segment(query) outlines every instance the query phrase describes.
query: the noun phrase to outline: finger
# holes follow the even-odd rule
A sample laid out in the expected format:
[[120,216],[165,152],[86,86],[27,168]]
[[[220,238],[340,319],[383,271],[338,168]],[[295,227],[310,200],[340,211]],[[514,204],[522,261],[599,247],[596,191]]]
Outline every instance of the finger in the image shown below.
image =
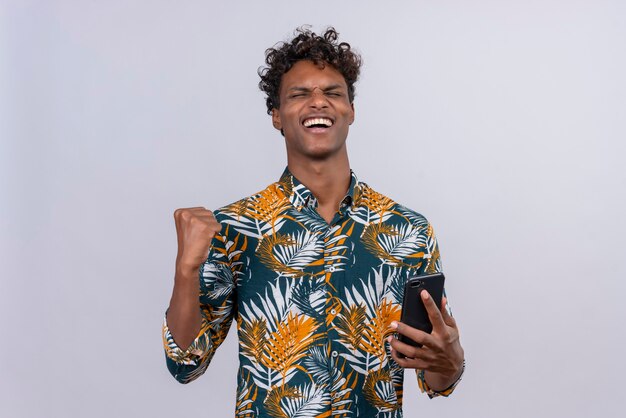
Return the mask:
[[413,358],[418,357],[418,348],[411,345],[405,343],[393,337],[388,337],[388,341],[392,350],[403,355],[400,357]]
[[208,211],[204,211],[193,214],[195,217],[204,221],[214,222],[218,222],[215,216],[212,212]]
[[[417,343],[422,345],[429,346],[433,344],[433,337],[429,334],[421,330],[412,327],[408,325],[401,322],[392,321],[391,328],[396,330],[396,332],[408,338]],[[404,343],[398,342],[402,345]]]
[[408,358],[421,360],[424,361],[433,361],[433,352],[424,346],[420,348],[403,342],[395,338],[392,337],[387,339],[390,344],[390,348]]
[[214,235],[219,234],[223,228],[223,225],[212,215],[202,215],[198,218],[204,222],[208,225]]
[[391,338],[390,346],[391,352],[391,356],[401,367],[406,368],[424,368],[427,366],[427,362],[425,360],[415,357],[413,358],[398,350],[394,347],[394,343],[398,341],[392,337]]
[[422,290],[420,294],[421,297],[428,314],[431,323],[433,327],[433,331],[440,331],[445,329],[445,323],[442,317],[442,314],[430,295],[427,290]]
[[396,363],[403,368],[410,368],[414,369],[418,368],[422,369],[426,363],[421,360],[404,357],[400,357],[397,351],[393,350],[391,352],[391,356]]
[[455,317],[452,317],[448,308],[447,299],[445,296],[442,300],[442,306],[441,310],[443,319],[446,325],[447,325],[451,327],[456,328],[456,322],[454,318]]
[[217,222],[217,219],[212,211],[204,209],[196,211],[194,211],[193,214],[195,217],[204,221],[210,221]]

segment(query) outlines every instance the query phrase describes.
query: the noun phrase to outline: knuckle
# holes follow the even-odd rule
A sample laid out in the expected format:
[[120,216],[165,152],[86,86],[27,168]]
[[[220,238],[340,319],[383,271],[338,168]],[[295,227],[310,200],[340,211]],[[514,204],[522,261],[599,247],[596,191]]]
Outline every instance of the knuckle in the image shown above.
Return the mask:
[[185,213],[187,211],[183,208],[179,208],[174,211],[174,218],[177,219],[182,219],[182,217]]

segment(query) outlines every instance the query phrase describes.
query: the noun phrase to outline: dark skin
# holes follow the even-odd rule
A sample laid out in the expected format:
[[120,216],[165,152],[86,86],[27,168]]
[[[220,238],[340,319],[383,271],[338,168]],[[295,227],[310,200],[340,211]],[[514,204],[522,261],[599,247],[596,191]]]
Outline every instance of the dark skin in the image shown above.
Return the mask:
[[221,231],[221,224],[217,222],[212,212],[202,207],[177,209],[174,213],[178,245],[178,251],[176,259],[174,286],[167,315],[168,326],[178,346],[184,350],[192,343],[200,331],[202,318],[199,307],[199,279],[198,270],[201,264],[206,260],[213,237]]
[[[284,132],[289,170],[317,197],[319,214],[330,223],[348,189],[350,181],[350,168],[346,144],[349,127],[353,122],[355,114],[353,104],[349,101],[346,81],[339,71],[328,65],[319,66],[310,61],[299,61],[282,77],[280,92],[280,108],[272,110],[272,122],[275,128]],[[202,207],[177,209],[174,215],[178,240],[178,249],[173,292],[167,316],[168,326],[178,346],[184,350],[192,343],[200,331],[201,317],[198,303],[199,293],[198,269],[206,259],[213,237],[220,232],[221,226],[210,211]],[[392,357],[401,367],[425,370],[425,379],[432,390],[442,390],[450,386],[458,377],[461,371],[463,359],[463,350],[460,344],[458,330],[454,319],[447,314],[444,301],[439,310],[432,299],[421,293],[434,329],[430,335],[401,323],[395,323],[397,332],[423,344],[423,348],[417,349],[393,339],[389,340],[392,350]],[[306,127],[306,121],[311,118],[331,121],[328,127]],[[407,358],[398,358],[397,352],[403,353]]]
[[[321,67],[310,61],[299,61],[282,77],[280,91],[280,108],[272,110],[272,122],[275,128],[283,131],[287,151],[288,167],[292,174],[310,189],[318,200],[318,212],[327,222],[331,221],[347,191],[350,181],[350,168],[346,145],[349,127],[354,121],[354,106],[349,102],[347,85],[343,76],[335,69],[328,65]],[[323,118],[332,121],[332,126],[325,128],[306,128],[305,121],[314,118]]]
[[[331,221],[347,191],[350,179],[348,157],[346,143],[349,127],[354,121],[354,105],[349,102],[347,85],[341,73],[329,65],[322,67],[308,61],[299,61],[283,76],[280,91],[280,109],[273,109],[272,120],[275,128],[284,132],[290,171],[311,190],[319,201],[318,212],[327,222]],[[448,314],[443,303],[440,311],[426,292],[422,295],[433,326],[433,334],[428,334],[402,323],[395,323],[397,332],[423,344],[423,348],[417,349],[394,339],[390,341],[393,357],[402,367],[425,370],[425,379],[432,390],[442,390],[448,388],[460,376],[464,357],[455,320]],[[305,127],[303,123],[308,117],[327,117],[333,120],[332,127],[315,131]],[[407,358],[399,358],[397,352],[403,353]]]
[[[429,318],[433,326],[433,332],[429,334],[399,322],[392,322],[391,327],[395,329],[397,333],[401,334],[422,345],[422,347],[416,347],[408,345],[390,336],[387,340],[390,344],[392,357],[401,367],[425,370],[425,378],[430,388],[436,391],[441,391],[446,389],[458,379],[462,371],[464,352],[459,340],[459,332],[455,319],[449,315],[446,305],[447,301],[445,297],[442,300],[440,309],[425,289],[420,295],[428,313]],[[402,353],[405,357],[399,357],[397,353]]]

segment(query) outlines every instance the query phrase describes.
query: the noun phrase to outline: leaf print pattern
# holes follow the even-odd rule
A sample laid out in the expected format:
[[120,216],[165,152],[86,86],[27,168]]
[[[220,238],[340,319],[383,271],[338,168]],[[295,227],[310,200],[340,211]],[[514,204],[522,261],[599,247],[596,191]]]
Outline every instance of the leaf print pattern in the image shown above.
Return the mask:
[[300,211],[296,210],[289,211],[293,215],[293,219],[311,231],[319,232],[323,232],[327,229],[328,225],[324,219],[320,217],[311,216],[310,210],[304,210]]
[[373,368],[384,367],[389,359],[386,349],[386,339],[391,333],[390,323],[394,320],[399,320],[401,309],[399,305],[386,298],[383,292],[383,288],[376,285],[376,281],[371,279],[374,275],[370,275],[369,282],[360,290],[354,285],[352,291],[348,290],[343,310],[344,314],[336,321],[339,329],[340,340],[350,352],[343,354],[345,358],[351,361],[354,370],[362,374],[366,374]]
[[317,320],[322,320],[326,294],[324,290],[323,282],[319,280],[314,281],[301,281],[294,286],[292,300],[295,306],[303,313]]
[[393,386],[392,380],[389,371],[385,369],[380,369],[369,373],[365,381],[363,393],[365,398],[381,412],[388,412],[396,410],[398,407],[397,396]]
[[267,341],[267,326],[264,319],[254,319],[250,322],[240,323],[240,335],[239,333],[241,351],[244,355],[258,363],[261,361]]
[[306,231],[302,231],[295,234],[289,235],[276,234],[264,237],[261,241],[258,248],[257,255],[260,261],[271,270],[275,271],[281,276],[298,278],[308,274],[305,270],[312,266],[321,265],[320,255],[324,251],[317,234]]
[[367,249],[374,254],[384,262],[394,266],[418,269],[420,267],[425,255],[426,239],[421,228],[415,228],[409,224],[402,225],[397,228],[391,225],[383,224],[370,224],[365,230],[363,234],[363,241]]
[[[214,240],[207,260],[200,270],[200,307],[203,317],[202,328],[196,340],[185,351],[178,347],[164,321],[163,341],[168,367],[176,379],[184,383],[191,382],[205,372],[216,350],[226,337],[231,323],[236,318],[240,360],[235,414],[239,417],[402,417],[403,371],[390,356],[387,338],[391,334],[390,323],[400,317],[403,288],[408,278],[441,269],[439,251],[433,230],[425,218],[375,191],[352,175],[350,187],[332,222],[328,224],[317,212],[317,198],[286,169],[280,180],[259,193],[215,211],[216,218],[224,227]],[[426,387],[422,374],[417,374],[420,388]]]
[[235,286],[233,274],[229,266],[221,263],[205,263],[202,268],[201,281],[201,293],[203,297],[214,300],[222,300],[232,292]]
[[329,271],[332,267],[333,271],[343,271],[346,265],[348,258],[346,254],[350,248],[346,245],[353,230],[353,224],[351,224],[349,228],[345,225],[337,226],[330,228],[325,236],[325,245],[326,249],[324,257],[325,268]]
[[224,213],[230,213],[235,216],[230,219],[224,219],[223,222],[233,226],[235,230],[245,235],[259,239],[266,235],[270,235],[280,230],[287,218],[284,213],[290,208],[290,202],[284,196],[277,185],[273,185],[254,196],[223,209]]
[[352,350],[357,350],[362,348],[362,339],[365,332],[367,318],[366,313],[365,306],[359,305],[351,305],[342,311],[335,322],[337,326],[338,333],[341,341],[344,344]]
[[320,334],[316,332],[319,326],[314,320],[303,315],[294,315],[290,314],[285,322],[277,323],[277,330],[270,335],[264,347],[261,363],[268,368],[280,373],[284,380],[287,381],[287,377],[293,369],[298,367],[299,361],[306,356],[306,352],[310,344],[314,344],[320,337]]
[[357,381],[353,372],[345,376],[342,372],[346,366],[339,366],[334,358],[328,354],[330,351],[328,345],[323,346],[313,347],[310,351],[310,356],[303,362],[306,368],[316,382],[328,382],[323,384],[324,388],[330,390],[333,408],[331,416],[340,417],[350,416],[351,412],[350,406],[352,403],[351,395],[355,387]]
[[312,385],[304,385],[300,387],[294,387],[285,385],[272,391],[268,396],[267,405],[271,417],[292,418],[321,418],[330,416],[330,411],[325,410],[324,405],[329,403],[328,393]]
[[254,418],[257,414],[257,409],[254,405],[258,395],[258,388],[257,388],[251,384],[249,373],[245,374],[240,374],[238,377],[237,398],[236,405],[236,418]]
[[372,223],[380,223],[389,220],[393,214],[391,211],[395,204],[392,200],[375,191],[365,184],[360,182],[359,187],[355,187],[354,194],[354,206],[352,210],[352,218],[357,222],[366,226]]

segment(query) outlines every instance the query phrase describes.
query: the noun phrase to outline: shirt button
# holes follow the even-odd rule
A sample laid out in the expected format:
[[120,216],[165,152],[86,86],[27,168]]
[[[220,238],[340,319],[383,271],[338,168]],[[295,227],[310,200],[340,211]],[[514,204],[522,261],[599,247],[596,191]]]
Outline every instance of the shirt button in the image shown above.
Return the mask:
[[332,357],[336,357],[338,356],[338,352],[336,351],[334,351],[331,353]]
[[335,268],[334,266],[330,266],[329,271],[332,272],[330,273],[335,272]]
[[337,310],[333,309],[330,311],[332,315],[336,315],[336,311]]

